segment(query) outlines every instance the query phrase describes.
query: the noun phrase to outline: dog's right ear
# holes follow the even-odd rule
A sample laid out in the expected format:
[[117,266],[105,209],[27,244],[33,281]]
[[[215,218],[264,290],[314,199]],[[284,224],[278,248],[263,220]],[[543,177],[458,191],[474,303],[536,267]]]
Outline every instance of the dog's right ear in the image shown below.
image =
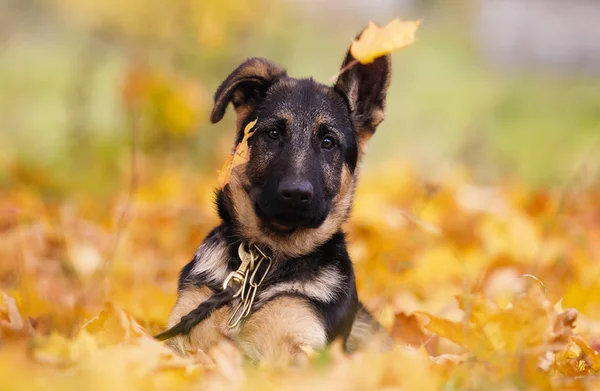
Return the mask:
[[215,94],[215,104],[210,119],[212,123],[217,123],[223,118],[228,104],[232,103],[236,112],[239,124],[246,117],[261,100],[265,98],[267,90],[280,79],[286,76],[286,70],[279,65],[263,58],[250,58],[237,67],[223,82],[218,88]]

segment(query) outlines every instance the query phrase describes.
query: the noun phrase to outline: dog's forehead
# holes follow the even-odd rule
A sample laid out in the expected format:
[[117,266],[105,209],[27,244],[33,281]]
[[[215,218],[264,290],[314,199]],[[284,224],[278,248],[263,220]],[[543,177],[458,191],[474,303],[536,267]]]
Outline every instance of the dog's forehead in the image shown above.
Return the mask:
[[345,121],[348,114],[348,110],[342,97],[331,87],[320,84],[311,79],[300,79],[286,78],[279,82],[269,90],[266,107],[270,114],[284,118],[288,118],[295,122],[322,123],[333,125],[339,121]]

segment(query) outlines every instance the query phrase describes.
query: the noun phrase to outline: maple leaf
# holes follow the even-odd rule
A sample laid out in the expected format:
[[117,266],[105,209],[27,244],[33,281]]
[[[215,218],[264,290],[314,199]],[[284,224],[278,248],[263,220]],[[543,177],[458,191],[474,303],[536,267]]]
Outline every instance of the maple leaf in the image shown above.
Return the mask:
[[244,136],[242,140],[235,148],[234,152],[226,158],[221,170],[217,170],[218,179],[217,177],[220,188],[223,189],[230,182],[233,169],[240,165],[247,164],[249,157],[248,139],[255,133],[253,128],[257,121],[256,119],[247,124],[244,130]]
[[430,337],[424,333],[423,328],[415,315],[413,314],[408,315],[402,312],[395,315],[394,323],[390,333],[395,340],[401,341],[411,346],[416,347],[423,345],[425,348],[428,354],[433,354],[437,349],[437,336]]
[[424,327],[433,333],[445,338],[479,355],[486,355],[494,351],[494,347],[482,330],[474,325],[466,323],[455,322],[445,319],[423,312],[416,313],[428,317],[428,322]]
[[363,64],[371,63],[375,58],[380,57],[410,45],[415,41],[416,32],[422,20],[412,21],[402,21],[396,18],[382,28],[370,21],[368,26],[362,33],[358,39],[354,40],[351,46],[350,51],[353,57]]

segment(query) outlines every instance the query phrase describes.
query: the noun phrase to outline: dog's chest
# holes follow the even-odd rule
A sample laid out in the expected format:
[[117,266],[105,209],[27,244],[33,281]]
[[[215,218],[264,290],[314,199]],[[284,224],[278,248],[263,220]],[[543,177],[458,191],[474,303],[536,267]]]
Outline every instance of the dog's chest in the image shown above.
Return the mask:
[[[319,267],[315,262],[309,262],[301,260],[275,260],[264,277],[264,281],[256,291],[253,307],[259,307],[278,296],[285,294],[299,295],[323,303],[331,303],[341,292],[345,277],[335,265],[329,263]],[[240,259],[232,259],[232,255],[224,242],[215,239],[206,241],[198,250],[188,278],[197,286],[205,285],[213,289],[221,288],[226,278],[240,263]],[[263,278],[261,274],[264,270],[260,269],[256,280]],[[238,305],[234,301],[233,308]]]

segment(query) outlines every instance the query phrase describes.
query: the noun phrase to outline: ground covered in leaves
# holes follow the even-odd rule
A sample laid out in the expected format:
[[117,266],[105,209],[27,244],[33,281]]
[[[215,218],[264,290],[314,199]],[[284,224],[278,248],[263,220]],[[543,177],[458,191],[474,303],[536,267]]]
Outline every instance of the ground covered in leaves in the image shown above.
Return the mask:
[[347,225],[350,252],[356,267],[360,297],[396,339],[394,350],[384,354],[362,352],[349,356],[342,354],[338,342],[323,352],[311,352],[307,368],[263,368],[247,363],[232,344],[224,342],[211,351],[180,358],[150,336],[163,329],[175,299],[177,272],[189,259],[204,236],[217,222],[212,201],[216,176],[202,176],[177,166],[154,167],[151,174],[141,179],[136,192],[102,199],[73,195],[67,203],[43,198],[29,188],[15,187],[0,199],[0,389],[162,390],[167,389],[354,389],[446,390],[597,389],[600,366],[600,286],[600,190],[575,182],[561,190],[530,190],[523,184],[506,181],[494,187],[477,186],[463,169],[449,170],[438,183],[424,183],[407,165],[387,161],[381,170],[365,171],[359,185],[352,219]]

